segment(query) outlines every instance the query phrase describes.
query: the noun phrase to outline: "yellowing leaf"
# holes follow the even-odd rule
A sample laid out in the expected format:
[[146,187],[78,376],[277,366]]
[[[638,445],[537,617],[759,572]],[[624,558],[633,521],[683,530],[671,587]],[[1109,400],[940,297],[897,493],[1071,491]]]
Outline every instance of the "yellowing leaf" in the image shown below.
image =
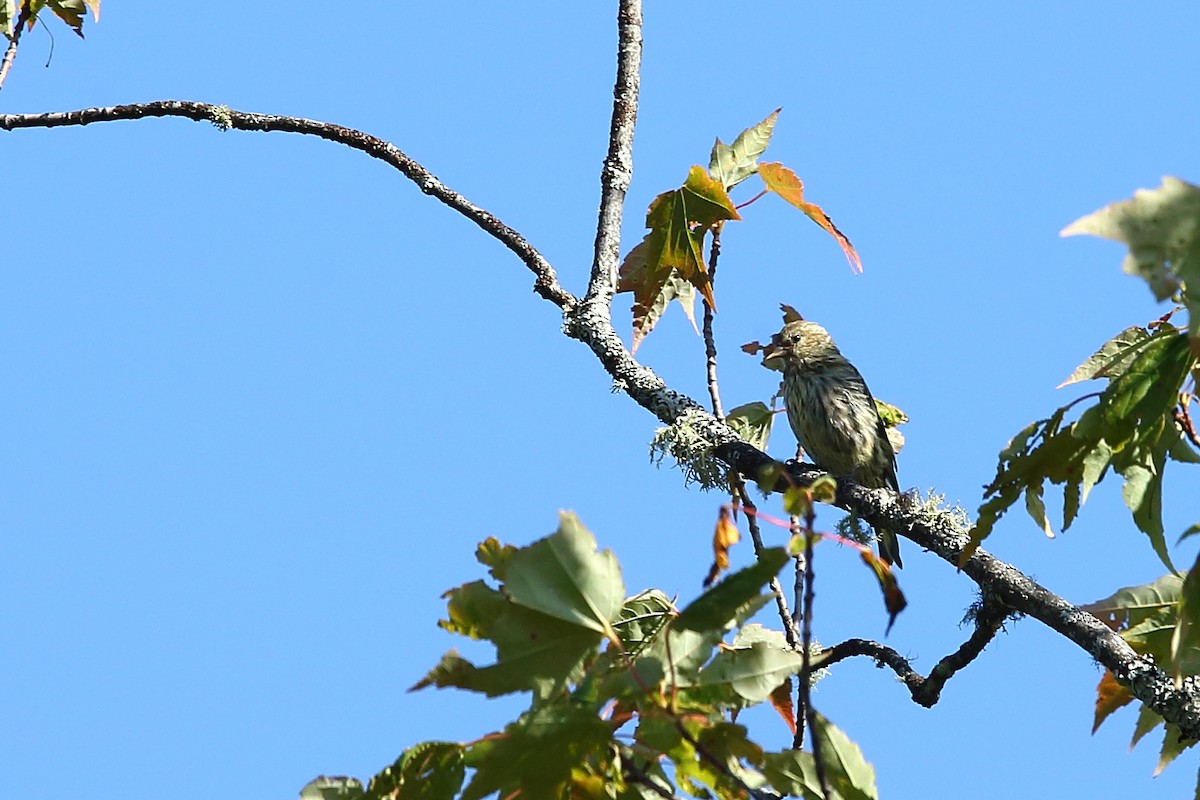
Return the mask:
[[879,557],[869,548],[863,548],[860,552],[862,560],[872,571],[880,587],[889,617],[887,632],[889,632],[898,614],[906,608],[907,601],[898,584],[895,574],[890,565]]
[[714,561],[703,583],[705,587],[711,586],[716,579],[729,565],[729,549],[740,540],[740,534],[732,519],[731,511],[729,505],[723,505],[720,510],[713,537],[712,545],[714,554]]
[[758,449],[765,451],[772,428],[775,412],[763,403],[757,401],[736,407],[729,412],[726,419],[727,424],[732,428],[746,441]]
[[708,176],[700,166],[693,166],[682,188],[661,194],[652,201],[647,212],[646,225],[650,230],[643,241],[628,254],[622,268],[618,291],[634,293],[634,348],[644,338],[672,299],[679,299],[695,326],[691,307],[693,290],[697,290],[715,311],[715,303],[703,253],[704,237],[710,229],[724,221],[741,219],[722,184]]
[[862,273],[861,260],[850,241],[834,224],[827,214],[818,206],[804,200],[802,182],[794,172],[778,162],[759,164],[758,171],[768,190],[777,194],[790,204],[802,211],[808,217],[834,237],[846,256],[854,272]]
[[645,304],[647,293],[638,291],[647,283],[646,265],[648,235],[627,254],[621,265],[617,293],[634,292],[633,317],[634,326],[631,346],[631,350],[635,353],[643,340],[654,328],[672,300],[677,300],[696,333],[700,333],[696,322],[694,309],[695,287],[680,276],[678,270],[672,269],[669,274],[658,283],[658,291],[649,304]]
[[757,159],[766,149],[771,138],[775,124],[781,109],[777,109],[758,124],[742,131],[732,144],[727,146],[718,138],[715,143],[710,157],[709,174],[713,179],[720,181],[727,190],[754,174],[757,170]]
[[1117,682],[1111,671],[1106,669],[1098,685],[1093,728],[1092,733],[1096,732],[1104,720],[1116,710],[1132,702],[1134,697],[1128,689]]

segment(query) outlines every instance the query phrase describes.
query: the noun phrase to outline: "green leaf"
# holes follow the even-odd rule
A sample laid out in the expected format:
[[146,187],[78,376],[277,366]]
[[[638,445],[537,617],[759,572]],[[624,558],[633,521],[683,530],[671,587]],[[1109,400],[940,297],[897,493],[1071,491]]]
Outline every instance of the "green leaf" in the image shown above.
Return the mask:
[[632,656],[637,656],[641,651],[652,643],[674,617],[674,606],[666,594],[656,589],[645,591],[629,599],[623,604],[617,620],[613,625],[626,652]]
[[755,564],[732,573],[717,584],[703,593],[683,610],[674,625],[675,629],[700,631],[724,628],[738,616],[740,610],[747,604],[759,598],[763,587],[776,575],[790,557],[784,548],[767,548],[760,553]]
[[812,735],[820,738],[822,755],[832,788],[849,800],[873,800],[878,797],[873,766],[867,762],[860,749],[845,733],[831,723],[822,714],[816,713]]
[[302,788],[299,795],[300,800],[352,800],[363,796],[363,788],[361,783],[354,778],[342,776],[333,777],[321,776],[311,781]]
[[499,616],[485,625],[469,627],[469,633],[484,635],[496,644],[497,660],[495,664],[481,668],[462,658],[452,650],[442,657],[442,661],[409,691],[413,691],[431,686],[441,688],[454,687],[493,696],[531,690],[541,699],[564,689],[568,682],[578,678],[581,663],[595,651],[601,637],[595,631],[507,602],[495,607]]
[[1081,608],[1097,617],[1115,631],[1126,629],[1141,622],[1164,608],[1175,606],[1181,595],[1183,579],[1179,575],[1169,574],[1147,584],[1123,588],[1103,600],[1081,606]]
[[1130,247],[1122,267],[1126,273],[1142,277],[1147,282],[1159,302],[1168,298],[1178,289],[1178,276],[1173,265],[1192,257],[1200,214],[1200,188],[1172,177],[1166,177],[1157,189],[1136,191],[1132,199],[1117,202],[1079,219],[1060,231],[1062,236],[1086,234],[1124,243]]
[[742,131],[731,145],[727,146],[718,138],[713,146],[708,173],[715,180],[720,181],[727,191],[756,172],[758,158],[768,146],[779,114],[782,109],[777,109],[759,123]]
[[1061,388],[1079,382],[1102,377],[1115,377],[1121,375],[1151,337],[1147,331],[1138,326],[1131,326],[1106,342],[1065,380],[1056,388]]
[[1184,738],[1178,724],[1169,723],[1165,726],[1163,743],[1160,752],[1159,760],[1153,775],[1157,776],[1174,760],[1184,751],[1196,744],[1196,740],[1192,740]]
[[0,31],[7,37],[11,37],[17,14],[17,0],[0,0]]
[[876,398],[874,401],[879,416],[887,429],[909,422],[909,417],[903,410],[896,406],[880,400]]
[[1080,503],[1085,502],[1091,490],[1102,477],[1111,460],[1112,450],[1103,440],[1099,440],[1092,449],[1086,452],[1082,461],[1081,497]]
[[1165,177],[1157,189],[1136,191],[1133,198],[1112,204],[1076,221],[1061,232],[1063,236],[1087,234],[1125,243],[1130,249],[1122,264],[1124,272],[1144,278],[1159,302],[1169,298],[1183,285],[1190,287],[1184,294],[1184,301],[1189,310],[1189,331],[1193,352],[1200,354],[1200,299],[1195,293],[1200,284],[1200,188],[1173,177]]
[[1147,535],[1156,554],[1168,569],[1174,570],[1167,547],[1162,520],[1162,484],[1160,471],[1143,465],[1133,465],[1124,471],[1125,482],[1122,491],[1123,500],[1133,513],[1133,518],[1139,530]]
[[802,665],[801,655],[787,647],[780,648],[764,641],[756,641],[749,646],[724,649],[700,673],[701,685],[726,685],[748,702],[757,703],[764,700],[791,675],[798,673]]
[[398,797],[407,800],[452,800],[461,789],[465,777],[464,746],[458,743],[446,742],[425,742],[409,748],[391,765],[372,778],[368,787],[365,800],[393,800]]
[[87,3],[83,0],[46,0],[45,5],[58,17],[70,27],[78,35],[83,38],[83,24],[84,18],[89,8],[92,10],[95,20],[99,20],[99,0],[91,0]]
[[1178,619],[1172,637],[1170,647],[1170,661],[1177,689],[1181,687],[1189,655],[1194,660],[1195,654],[1200,652],[1200,554],[1184,580],[1177,615]]
[[[790,749],[780,752],[769,752],[764,754],[764,763],[763,774],[775,790],[786,796],[800,796],[810,800],[825,800],[817,774],[812,752]],[[828,800],[837,800],[836,796]]]
[[[875,800],[878,796],[873,767],[866,761],[857,745],[823,716],[818,714],[812,735],[820,737],[822,754],[827,778],[836,797],[851,800]],[[784,794],[802,796],[810,800],[823,800],[824,796],[818,781],[812,752],[787,750],[780,753],[765,753],[763,773],[774,789]]]
[[561,511],[559,531],[515,553],[508,562],[505,589],[515,603],[616,639],[611,626],[623,605],[625,592],[619,566],[612,551],[597,552],[597,542],[573,513]]
[[533,710],[505,728],[503,733],[474,743],[467,752],[465,764],[475,771],[462,794],[462,800],[478,800],[498,792],[500,797],[519,796],[523,798],[554,798],[574,796],[573,785],[589,771],[603,772],[613,749],[612,735],[606,722],[590,711],[569,705],[555,705]]
[[1135,728],[1130,743],[1130,749],[1136,746],[1143,737],[1157,727],[1165,722],[1163,718],[1147,706],[1143,705],[1139,712],[1139,716],[1135,724]]
[[448,631],[469,637],[476,640],[490,638],[493,623],[509,604],[508,600],[499,592],[481,581],[476,581],[456,588],[446,593],[448,612],[448,619],[439,621],[439,626]]
[[729,412],[726,418],[726,423],[743,439],[758,449],[765,451],[772,428],[775,413],[763,403],[757,401],[736,407]]
[[652,202],[647,212],[646,226],[651,230],[646,239],[645,257],[647,285],[656,291],[635,291],[635,301],[652,298],[658,293],[657,288],[673,269],[698,289],[711,306],[715,307],[702,250],[703,238],[708,229],[718,222],[741,219],[723,186],[709,177],[701,167],[693,165],[683,186],[679,189],[661,194]]
[[1042,498],[1042,483],[1028,486],[1025,492],[1026,508],[1030,515],[1043,531],[1048,538],[1055,538],[1055,532],[1048,519],[1045,505]]

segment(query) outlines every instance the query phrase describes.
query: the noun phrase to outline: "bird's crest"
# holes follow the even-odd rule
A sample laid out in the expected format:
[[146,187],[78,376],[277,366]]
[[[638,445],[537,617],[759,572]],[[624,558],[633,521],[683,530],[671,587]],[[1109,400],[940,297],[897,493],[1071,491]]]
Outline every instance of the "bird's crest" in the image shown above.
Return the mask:
[[802,315],[791,306],[786,304],[781,304],[780,307],[783,312],[783,317],[785,325],[794,322],[803,320]]

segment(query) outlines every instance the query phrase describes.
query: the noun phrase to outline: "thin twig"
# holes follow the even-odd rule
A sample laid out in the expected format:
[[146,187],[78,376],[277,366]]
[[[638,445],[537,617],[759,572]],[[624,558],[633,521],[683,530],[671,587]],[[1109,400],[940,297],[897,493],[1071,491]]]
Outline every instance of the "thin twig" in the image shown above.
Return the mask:
[[[747,526],[750,533],[756,556],[760,556],[765,547],[757,516],[757,508],[753,501],[741,476],[733,473],[731,480],[735,498],[745,510],[747,519]],[[800,637],[796,622],[789,608],[786,596],[779,578],[776,576],[771,579],[769,586],[775,598],[778,612],[784,629],[785,638],[792,649],[798,651],[800,647]]]
[[1174,410],[1173,415],[1174,419],[1180,426],[1186,436],[1196,447],[1200,447],[1200,436],[1197,432],[1190,415],[1190,411],[1188,407],[1189,403],[1185,402],[1181,402]]
[[805,587],[802,608],[802,664],[799,679],[799,705],[803,708],[811,742],[816,774],[823,796],[827,800],[832,796],[823,758],[823,745],[816,729],[816,712],[811,701],[811,649],[815,575],[813,554],[814,550],[815,503],[810,495],[806,512],[804,531],[804,583]]
[[534,290],[541,296],[567,311],[579,301],[560,286],[554,268],[526,239],[489,212],[448,187],[423,166],[412,159],[393,144],[360,131],[329,123],[300,118],[237,111],[224,106],[188,101],[157,101],[153,102],[57,113],[0,115],[0,128],[7,130],[36,127],[53,127],[152,117],[180,117],[213,123],[219,127],[251,131],[276,131],[306,134],[346,145],[391,165],[415,183],[422,191],[462,214],[517,255],[536,276]]
[[0,90],[3,85],[16,56],[20,39],[24,28],[29,18],[30,10],[32,6],[30,3],[20,2],[20,9],[16,18],[11,37],[2,59],[0,59]]
[[722,760],[718,758],[688,732],[681,719],[674,718],[676,728],[682,738],[693,747],[697,755],[717,769],[722,775],[735,784],[748,796],[757,796],[756,792],[740,777],[733,772]]
[[669,786],[663,786],[647,772],[637,765],[635,755],[631,748],[619,745],[618,749],[621,755],[623,769],[627,779],[646,787],[666,800],[680,800]]
[[[1154,712],[1180,727],[1183,737],[1200,740],[1200,688],[1187,683],[1177,688],[1172,677],[1159,668],[1152,658],[1138,654],[1125,640],[1093,615],[1077,607],[982,548],[978,548],[960,570],[978,585],[985,596],[993,596],[1012,611],[1038,620],[1077,645],[1112,672],[1117,681]],[[905,500],[899,493],[884,489],[868,489],[848,480],[840,480],[834,505],[855,512],[872,527],[888,527],[957,568],[970,541],[970,520],[959,510]],[[743,475],[759,475],[763,468],[780,463],[743,441],[716,444],[715,455]],[[788,463],[776,487],[779,492],[791,485],[807,486],[827,473],[811,465]],[[698,415],[693,412],[688,421],[696,420]]]
[[633,169],[632,156],[633,138],[638,108],[642,43],[642,13],[641,0],[620,0],[618,12],[618,32],[619,36],[613,110],[611,120],[608,151],[601,174],[601,196],[593,263],[584,305],[594,311],[602,308],[607,316],[616,287],[619,263],[620,231],[625,196],[632,178]]
[[[724,421],[725,417],[720,397],[717,373],[717,352],[713,331],[713,309],[706,298],[702,298],[703,308],[703,317],[702,332],[705,345],[706,361],[706,379],[714,416],[719,420]],[[718,225],[713,227],[708,270],[708,279],[710,287],[714,284],[721,246],[720,239],[721,227]]]

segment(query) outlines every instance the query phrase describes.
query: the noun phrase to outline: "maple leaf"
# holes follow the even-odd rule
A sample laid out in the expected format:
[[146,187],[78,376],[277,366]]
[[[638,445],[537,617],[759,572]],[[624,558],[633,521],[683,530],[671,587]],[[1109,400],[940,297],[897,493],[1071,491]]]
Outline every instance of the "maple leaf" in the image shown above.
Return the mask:
[[777,194],[790,204],[797,208],[835,238],[846,256],[853,271],[857,273],[862,273],[861,260],[850,241],[834,224],[828,215],[817,205],[804,200],[803,183],[792,170],[777,162],[758,164],[758,172],[768,190]]
[[[703,253],[703,241],[708,230],[727,220],[740,219],[722,183],[710,177],[702,167],[693,165],[682,187],[658,195],[650,204],[646,215],[647,237],[625,258],[618,290],[634,293],[634,350],[651,328],[671,298],[687,302],[689,291],[681,287],[685,284],[699,291],[709,306],[715,310],[715,303]],[[689,303],[685,308],[691,316]]]

